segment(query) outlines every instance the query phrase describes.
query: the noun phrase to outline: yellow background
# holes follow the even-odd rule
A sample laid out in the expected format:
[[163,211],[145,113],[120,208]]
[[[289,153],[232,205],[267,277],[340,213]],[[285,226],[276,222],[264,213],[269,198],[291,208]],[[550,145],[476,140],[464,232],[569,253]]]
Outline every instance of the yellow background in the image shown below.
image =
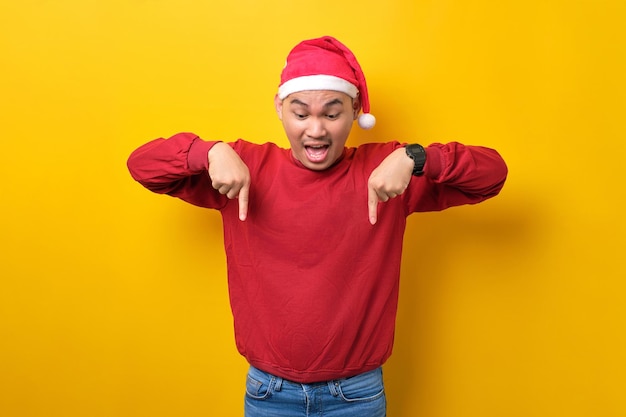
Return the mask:
[[241,416],[246,365],[235,349],[227,294],[220,216],[144,190],[129,177],[125,165],[128,154],[146,140],[190,130],[208,139],[286,142],[272,106],[279,74],[289,49],[302,39],[331,33],[354,50],[367,75],[376,127],[367,133],[355,128],[350,144],[394,139],[424,143],[453,140],[496,147],[507,160],[511,173],[501,196],[480,205],[412,216],[407,230],[395,353],[385,367],[390,417],[483,417],[626,416],[624,213],[626,74],[624,36],[626,5],[622,0],[429,1],[371,0],[335,2],[155,0],[4,0],[0,6],[1,229],[0,276],[0,416],[80,417]]

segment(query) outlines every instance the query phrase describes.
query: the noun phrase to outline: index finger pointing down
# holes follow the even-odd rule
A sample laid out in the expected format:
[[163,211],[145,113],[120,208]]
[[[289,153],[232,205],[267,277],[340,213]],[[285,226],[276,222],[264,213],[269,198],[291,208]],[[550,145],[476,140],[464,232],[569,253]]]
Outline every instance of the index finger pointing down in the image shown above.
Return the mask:
[[239,218],[242,222],[247,218],[248,208],[249,186],[250,185],[246,185],[241,188],[237,197],[239,206]]
[[377,220],[377,211],[379,200],[377,193],[370,187],[368,190],[368,212],[369,220],[372,225],[376,224]]

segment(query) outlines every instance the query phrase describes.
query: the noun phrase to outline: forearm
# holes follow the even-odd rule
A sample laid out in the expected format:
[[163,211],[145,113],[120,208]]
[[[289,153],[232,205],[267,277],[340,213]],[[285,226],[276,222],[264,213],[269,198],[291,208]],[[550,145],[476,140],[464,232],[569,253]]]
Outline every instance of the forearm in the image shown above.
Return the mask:
[[427,147],[427,159],[424,171],[426,177],[431,179],[435,183],[455,188],[466,195],[472,196],[480,200],[492,197],[498,194],[504,185],[508,172],[506,164],[497,151],[485,147],[465,145],[455,142],[444,144],[435,143]]
[[207,175],[208,165],[207,153],[216,142],[204,142],[196,135],[189,133],[180,133],[168,139],[159,138],[143,145],[134,151],[130,156],[127,162],[128,168],[133,178],[151,191],[159,193],[171,193],[188,181],[192,181],[191,177],[199,175]]

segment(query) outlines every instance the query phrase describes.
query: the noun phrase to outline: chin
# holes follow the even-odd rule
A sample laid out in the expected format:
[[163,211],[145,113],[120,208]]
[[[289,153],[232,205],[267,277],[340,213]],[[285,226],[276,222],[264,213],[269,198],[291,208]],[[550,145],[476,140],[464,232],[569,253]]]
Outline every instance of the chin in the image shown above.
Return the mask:
[[322,171],[328,169],[333,164],[323,163],[312,163],[308,161],[307,162],[303,164],[306,168],[311,170],[318,171]]

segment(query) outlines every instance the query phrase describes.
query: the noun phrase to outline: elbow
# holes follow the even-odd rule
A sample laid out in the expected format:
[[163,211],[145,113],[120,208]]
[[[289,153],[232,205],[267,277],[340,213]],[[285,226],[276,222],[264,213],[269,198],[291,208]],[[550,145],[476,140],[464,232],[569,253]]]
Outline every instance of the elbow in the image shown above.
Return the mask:
[[492,168],[491,172],[492,182],[491,180],[492,185],[484,195],[485,199],[489,198],[494,197],[499,194],[502,189],[503,188],[508,176],[508,167],[503,159],[499,156],[499,160]]
[[132,178],[137,181],[140,181],[141,175],[140,176],[140,171],[135,159],[132,154],[131,154],[126,163],[127,168]]

